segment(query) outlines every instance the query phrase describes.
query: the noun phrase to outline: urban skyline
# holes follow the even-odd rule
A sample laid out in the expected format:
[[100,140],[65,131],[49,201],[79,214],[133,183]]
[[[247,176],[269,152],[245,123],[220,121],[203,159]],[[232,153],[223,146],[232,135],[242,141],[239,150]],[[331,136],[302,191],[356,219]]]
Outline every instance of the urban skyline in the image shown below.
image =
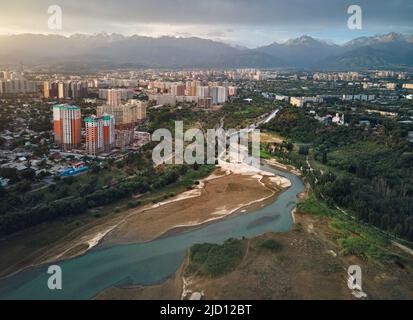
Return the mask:
[[[18,1],[3,1],[0,18],[0,300],[133,300],[135,311],[149,311],[150,318],[186,318],[253,317],[271,312],[278,305],[258,303],[254,300],[413,300],[413,23],[413,2],[404,0],[260,0],[158,0]],[[152,305],[148,299],[163,300]],[[190,300],[202,300],[194,306]]]

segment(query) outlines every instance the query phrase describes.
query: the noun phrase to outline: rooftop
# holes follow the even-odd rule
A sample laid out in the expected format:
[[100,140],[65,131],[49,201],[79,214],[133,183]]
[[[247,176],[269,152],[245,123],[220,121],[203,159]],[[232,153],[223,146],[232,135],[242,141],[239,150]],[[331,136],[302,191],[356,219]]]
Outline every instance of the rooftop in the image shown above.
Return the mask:
[[70,110],[80,110],[80,107],[72,105],[66,104],[57,104],[59,105],[54,105],[53,108],[65,109]]

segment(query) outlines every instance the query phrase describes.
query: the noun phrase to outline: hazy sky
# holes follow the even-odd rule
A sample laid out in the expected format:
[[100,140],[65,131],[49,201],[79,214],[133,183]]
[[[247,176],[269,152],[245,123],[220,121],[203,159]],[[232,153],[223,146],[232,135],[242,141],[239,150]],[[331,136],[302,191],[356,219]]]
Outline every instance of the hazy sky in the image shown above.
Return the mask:
[[[0,0],[0,34],[28,33],[56,33],[66,35],[77,33],[93,33],[97,32],[120,33],[126,35],[136,34],[152,36],[170,35],[181,36],[196,36],[225,42],[253,47],[278,41],[282,41],[305,34],[327,40],[341,42],[361,36],[392,32],[413,33],[413,0],[252,0],[111,0]],[[347,29],[347,8],[353,4],[360,5],[363,11],[363,29],[355,31]],[[59,5],[63,12],[63,29],[59,31],[48,30],[47,23],[49,16],[47,12],[48,6],[54,4]]]

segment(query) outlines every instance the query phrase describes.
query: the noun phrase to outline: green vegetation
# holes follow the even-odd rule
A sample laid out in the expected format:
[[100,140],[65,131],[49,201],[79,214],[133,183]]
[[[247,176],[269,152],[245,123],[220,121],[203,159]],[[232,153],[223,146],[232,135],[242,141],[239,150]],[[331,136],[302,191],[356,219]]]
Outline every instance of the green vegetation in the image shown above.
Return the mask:
[[381,249],[374,244],[367,241],[359,237],[350,236],[350,237],[343,239],[339,239],[338,243],[340,245],[342,254],[347,255],[355,255],[364,258],[383,261],[389,258],[389,255],[386,254],[384,250]]
[[[56,185],[31,193],[23,193],[18,189],[14,188],[1,195],[0,202],[1,211],[0,216],[0,235],[6,235],[45,222],[85,213],[90,209],[111,204],[138,194],[144,194],[148,192],[157,193],[169,186],[182,187],[190,187],[197,180],[206,176],[214,169],[214,165],[204,166],[192,165],[170,166],[163,168],[154,169],[151,160],[151,150],[142,150],[141,152],[129,155],[116,169],[99,170],[95,173],[91,172],[81,176],[58,181]],[[114,208],[113,212],[120,212],[122,208]],[[130,205],[138,205],[136,202]]]
[[297,208],[299,212],[315,215],[324,216],[332,216],[337,215],[338,211],[329,207],[324,203],[319,201],[312,195],[313,196],[310,196],[302,202],[298,203]]
[[401,263],[405,260],[393,252],[389,247],[391,243],[388,237],[380,231],[369,225],[358,222],[347,216],[339,210],[329,208],[327,204],[321,201],[318,201],[312,196],[307,199],[298,205],[299,212],[309,214],[326,217],[330,218],[329,227],[334,233],[334,237],[340,248],[340,254],[345,255],[355,255],[363,259],[369,260],[378,263],[387,263],[396,262]]
[[367,90],[361,87],[340,85],[333,85],[332,82],[326,81],[314,81],[311,79],[288,79],[278,79],[274,81],[260,81],[252,83],[252,89],[271,93],[275,93],[279,95],[294,96],[304,96],[327,95],[359,94],[376,94],[380,92],[379,89],[371,88]]
[[[250,125],[265,114],[269,114],[276,109],[286,103],[276,102],[263,98],[259,93],[253,93],[249,92],[240,93],[240,97],[224,104],[220,110],[212,111],[210,110],[197,108],[193,105],[186,104],[173,107],[168,106],[155,110],[150,110],[150,124],[146,129],[152,132],[158,128],[166,128],[174,132],[174,121],[184,121],[184,128],[197,127],[205,130],[216,127],[222,120],[226,129],[235,129],[244,128]],[[249,103],[243,100],[250,97],[253,100]]]
[[270,153],[268,151],[264,150],[261,149],[260,152],[260,158],[263,159],[270,159],[272,158]]
[[391,262],[398,258],[398,257],[386,248],[392,243],[382,233],[369,226],[362,225],[354,221],[345,220],[339,217],[335,217],[330,223],[330,227],[337,232],[337,241],[341,249],[341,253],[344,255],[355,255],[365,259],[372,260],[378,262]]
[[[406,138],[408,130],[413,130],[411,126],[402,125],[393,119],[388,119],[377,116],[354,113],[348,113],[349,126],[339,126],[318,122],[303,109],[295,108],[286,108],[270,123],[262,128],[273,131],[283,136],[287,141],[282,144],[266,144],[263,149],[273,156],[282,159],[284,163],[291,164],[302,169],[306,179],[311,185],[317,199],[324,199],[329,206],[338,205],[347,210],[358,219],[376,226],[389,233],[413,242],[413,146]],[[288,142],[308,143],[305,148],[300,146],[293,149],[286,148]],[[358,125],[359,121],[368,119],[373,126],[363,127]],[[312,167],[307,166],[307,158]]]
[[130,208],[135,208],[141,205],[141,202],[139,201],[129,201],[127,205],[129,209]]
[[[48,187],[41,185],[31,169],[19,173],[14,169],[0,169],[0,176],[11,179],[12,186],[7,189],[0,188],[0,236],[11,234],[17,231],[43,223],[87,213],[98,207],[105,206],[112,207],[107,212],[118,212],[125,208],[133,208],[141,204],[133,200],[134,196],[150,194],[151,200],[158,201],[174,196],[175,192],[189,189],[216,168],[212,165],[173,165],[153,167],[152,150],[155,144],[151,143],[136,152],[131,152],[121,160],[115,161],[111,159],[104,161],[96,160],[90,164],[91,170],[85,174],[74,177],[61,178],[56,176]],[[185,120],[185,125],[197,124],[197,119],[206,118],[203,110],[194,111],[189,107],[180,109],[174,108],[162,108],[158,110],[151,110],[150,115],[151,121],[148,126],[150,130],[161,127],[173,129],[173,120]],[[121,201],[126,201],[124,206],[115,207]],[[91,212],[91,216],[100,217],[101,213],[97,215]],[[46,114],[50,115],[50,110],[45,110]],[[49,122],[50,128],[50,118],[46,117]]]
[[189,254],[189,263],[185,271],[189,274],[195,274],[203,276],[214,277],[226,274],[236,269],[236,268],[242,260],[245,252],[244,244],[241,240],[229,239],[221,245],[211,244],[198,244],[191,246]]
[[354,221],[344,220],[343,217],[335,217],[330,223],[330,227],[335,230],[339,233],[341,237],[347,237],[356,235],[361,238],[378,246],[386,246],[390,244],[390,240],[380,232],[367,225],[363,225]]
[[290,108],[283,111],[269,124],[262,126],[266,129],[269,129],[279,133],[283,136],[288,138],[294,141],[299,142],[307,143],[312,142],[317,138],[318,129],[320,129],[320,125],[318,121],[307,117],[300,109],[296,108],[294,109]]
[[282,244],[277,241],[273,239],[269,239],[265,240],[259,244],[259,247],[263,249],[268,250],[274,253],[278,253],[278,252],[282,251],[283,247]]
[[[87,173],[74,177],[61,178],[55,177],[49,186],[39,183],[39,177],[35,177],[33,170],[18,172],[14,169],[1,169],[0,173],[2,177],[10,179],[12,186],[8,189],[0,188],[0,236],[7,235],[38,224],[85,213],[92,209],[103,206],[112,206],[111,211],[120,212],[122,207],[114,208],[117,202],[127,200],[127,208],[134,208],[140,204],[130,199],[137,195],[152,194],[151,201],[157,202],[173,196],[176,190],[190,189],[214,169],[214,165],[200,165],[160,166],[154,169],[151,154],[154,143],[147,145],[139,151],[129,153],[124,159],[116,161],[112,160],[103,161],[97,160],[90,163],[91,170]],[[203,109],[199,109],[191,104],[185,104],[179,107],[166,107],[149,111],[150,121],[145,125],[145,129],[151,132],[158,128],[168,128],[174,133],[174,121],[184,121],[185,127],[214,128],[223,119],[226,127],[237,128],[254,122],[256,118],[275,109],[276,105],[271,101],[264,99],[258,94],[252,94],[253,102],[247,103],[241,98],[225,104],[221,110],[213,112]],[[35,130],[46,130],[47,134],[43,138],[50,138],[50,108],[46,106],[40,106],[44,115],[41,121],[32,115],[27,116],[37,120],[29,124]],[[9,121],[7,117],[1,117],[1,125],[6,127]],[[38,155],[48,154],[48,148],[42,147]],[[81,111],[93,112],[93,108],[84,105]]]

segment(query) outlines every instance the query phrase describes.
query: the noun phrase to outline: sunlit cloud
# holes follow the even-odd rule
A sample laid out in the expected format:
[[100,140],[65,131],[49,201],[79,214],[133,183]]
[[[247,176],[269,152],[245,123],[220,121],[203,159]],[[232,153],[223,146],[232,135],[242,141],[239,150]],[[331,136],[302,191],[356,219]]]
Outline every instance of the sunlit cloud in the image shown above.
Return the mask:
[[413,30],[411,20],[413,13],[413,0],[359,0],[358,4],[363,8],[363,30],[357,32],[349,30],[346,23],[348,16],[346,8],[355,1],[312,0],[310,5],[309,0],[291,0],[287,1],[275,0],[250,1],[244,0],[211,0],[207,1],[161,0],[146,1],[140,0],[73,0],[69,1],[53,0],[53,4],[61,5],[63,12],[63,30],[57,31],[49,30],[47,26],[49,0],[20,0],[3,4],[0,13],[0,34],[21,33],[58,33],[64,35],[79,33],[93,34],[98,32],[117,33],[128,35],[136,34],[157,37],[167,35],[172,36],[199,37],[252,47],[278,41],[282,41],[305,34],[341,42],[360,36],[384,33],[392,31],[410,34]]

